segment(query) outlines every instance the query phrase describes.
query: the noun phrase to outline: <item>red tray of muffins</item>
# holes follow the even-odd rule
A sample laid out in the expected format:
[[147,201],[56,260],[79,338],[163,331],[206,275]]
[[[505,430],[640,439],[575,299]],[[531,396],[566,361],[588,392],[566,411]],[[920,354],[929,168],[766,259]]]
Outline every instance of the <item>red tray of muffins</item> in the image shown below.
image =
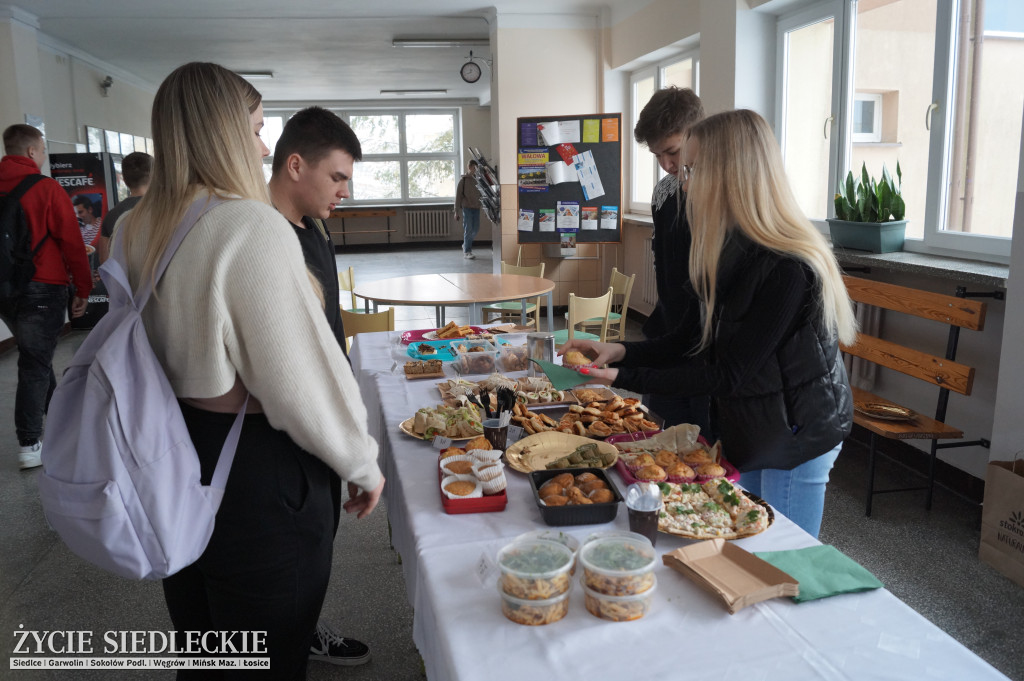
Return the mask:
[[441,483],[444,477],[443,473],[439,470],[438,474],[439,490],[444,510],[449,514],[460,514],[494,512],[504,511],[507,505],[508,497],[504,489],[499,493],[491,495],[484,495],[479,497],[458,499],[448,497],[441,489]]

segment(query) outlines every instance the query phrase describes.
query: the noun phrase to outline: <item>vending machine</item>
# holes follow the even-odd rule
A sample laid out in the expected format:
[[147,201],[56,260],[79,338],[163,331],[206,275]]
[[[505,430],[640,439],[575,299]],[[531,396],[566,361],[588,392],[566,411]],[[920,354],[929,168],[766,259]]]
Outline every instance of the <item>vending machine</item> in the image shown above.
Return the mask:
[[121,155],[103,152],[51,154],[49,159],[52,177],[65,189],[77,217],[91,267],[94,286],[89,296],[86,313],[81,317],[70,319],[72,328],[91,329],[108,309],[107,292],[98,274],[99,262],[96,247],[100,237],[100,228],[103,218],[111,208],[130,194],[121,174]]

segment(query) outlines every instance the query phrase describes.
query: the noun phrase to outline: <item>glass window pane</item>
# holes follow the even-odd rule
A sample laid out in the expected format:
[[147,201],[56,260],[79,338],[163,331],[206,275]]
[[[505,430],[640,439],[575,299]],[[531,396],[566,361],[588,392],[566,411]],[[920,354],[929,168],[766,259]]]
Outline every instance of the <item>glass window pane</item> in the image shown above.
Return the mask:
[[106,143],[106,150],[111,153],[120,153],[120,135],[115,131],[107,130],[105,131]]
[[454,116],[450,114],[417,114],[405,116],[407,153],[423,153],[436,152],[455,153],[454,132]]
[[134,151],[134,138],[132,135],[125,133],[120,133],[120,152],[122,155],[126,155]]
[[[631,145],[634,157],[633,166],[632,201],[639,204],[649,204],[652,196],[656,178],[655,164],[652,156],[646,146],[638,143],[634,140]],[[633,89],[633,118],[631,127],[635,127],[640,112],[654,94],[656,77],[652,76],[635,81]]]
[[278,141],[283,130],[284,119],[280,116],[264,116],[264,126],[261,132],[261,138],[268,148],[273,156]]
[[[954,126],[949,191],[949,216],[944,227],[948,230],[1011,238],[1016,194],[1022,116],[1024,112],[1024,80],[1019,75],[1024,59],[1024,14],[1018,0],[988,0],[983,4],[985,16],[979,18],[985,32],[978,44],[959,27],[961,43],[966,43],[967,58],[959,65],[956,115],[959,120]],[[978,80],[970,82],[975,73]]]
[[937,0],[896,0],[886,3],[860,3],[858,7],[854,64],[854,90],[881,94],[881,144],[868,145],[854,144],[850,157],[852,170],[857,174],[865,162],[870,175],[879,178],[884,164],[894,176],[898,160],[903,172],[902,194],[906,205],[907,237],[923,238],[930,134],[925,125],[925,114],[932,100]]
[[371,200],[402,199],[400,165],[398,161],[378,162],[377,161],[355,163],[353,172],[352,193],[352,200]]
[[103,131],[98,128],[87,126],[87,152],[101,152],[105,150],[104,147]]
[[150,156],[154,155],[154,142],[152,138],[146,138],[146,151]]
[[360,141],[363,155],[373,154],[394,153],[400,153],[398,115],[353,115],[350,120],[350,124]]
[[410,161],[408,165],[409,171],[409,177],[408,181],[410,198],[450,198],[455,196],[456,183],[455,160],[436,160]]
[[785,55],[784,132],[784,158],[788,179],[800,207],[809,218],[823,220],[828,216],[828,210],[834,188],[829,186],[829,139],[825,137],[826,122],[831,115],[834,21],[830,18],[785,33]]
[[681,88],[693,88],[693,60],[689,58],[666,66],[662,71],[662,87],[675,86]]

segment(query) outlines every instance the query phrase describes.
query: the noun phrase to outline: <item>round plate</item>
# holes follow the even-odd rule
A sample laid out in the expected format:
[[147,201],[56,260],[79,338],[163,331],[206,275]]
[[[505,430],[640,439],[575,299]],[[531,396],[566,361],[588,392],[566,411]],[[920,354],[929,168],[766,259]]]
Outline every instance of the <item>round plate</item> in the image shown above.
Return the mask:
[[[766,528],[771,526],[774,522],[774,512],[770,505],[764,500],[758,496],[750,492],[743,490],[738,490],[752,501],[765,509],[768,517],[768,522]],[[662,528],[661,523],[659,523],[658,531],[661,533],[695,540],[707,539],[710,537],[697,537],[690,533],[675,531],[671,531]],[[728,540],[743,538],[760,534],[763,530],[756,532],[750,532],[734,533],[730,535],[720,535],[713,538],[720,538]]]
[[881,420],[900,421],[912,420],[916,414],[912,410],[895,405],[884,403],[865,403],[854,405],[854,410],[870,418]]
[[599,466],[606,469],[614,465],[618,457],[618,450],[612,445],[586,437],[555,431],[549,431],[532,435],[520,440],[506,450],[505,457],[509,467],[519,472],[528,473],[539,470],[546,470],[546,464],[568,455],[578,447],[585,444],[597,444],[599,452],[616,454],[616,460],[607,466]]
[[[426,441],[430,441],[432,440],[417,434],[413,431],[413,425],[415,417],[410,417],[410,418],[400,423],[399,426],[400,431],[416,439]],[[449,438],[453,441],[467,441],[483,435],[482,431],[472,436],[464,437],[455,437]]]

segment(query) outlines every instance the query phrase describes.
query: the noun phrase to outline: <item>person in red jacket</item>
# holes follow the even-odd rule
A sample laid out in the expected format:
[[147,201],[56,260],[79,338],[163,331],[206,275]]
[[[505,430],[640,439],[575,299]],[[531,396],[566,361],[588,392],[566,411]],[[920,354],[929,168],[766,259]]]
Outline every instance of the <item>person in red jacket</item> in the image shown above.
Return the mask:
[[[64,189],[53,178],[45,178],[36,184],[21,198],[20,203],[32,233],[33,247],[48,236],[34,258],[35,274],[23,291],[13,297],[0,298],[0,316],[10,329],[18,348],[18,383],[15,402],[15,425],[20,447],[19,463],[21,470],[41,466],[40,455],[44,416],[56,383],[52,362],[59,334],[63,327],[69,294],[69,278],[75,285],[70,315],[77,317],[84,314],[92,284],[91,273],[82,236],[75,213]],[[16,123],[3,132],[4,155],[0,162],[0,194],[8,194],[27,176],[40,173],[47,152],[41,131],[31,126]]]

